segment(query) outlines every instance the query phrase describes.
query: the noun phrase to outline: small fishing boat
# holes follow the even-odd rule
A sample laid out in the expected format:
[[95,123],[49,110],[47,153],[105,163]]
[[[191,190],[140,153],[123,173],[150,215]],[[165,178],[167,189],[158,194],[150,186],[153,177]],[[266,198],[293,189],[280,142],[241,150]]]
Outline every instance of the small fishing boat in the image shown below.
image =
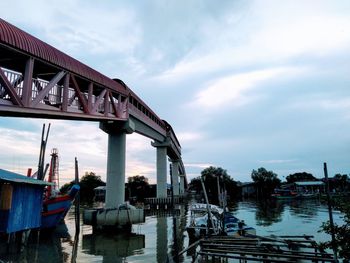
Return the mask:
[[49,167],[49,175],[47,181],[52,184],[46,187],[44,195],[42,212],[41,221],[41,229],[45,229],[54,228],[63,221],[70,208],[80,189],[79,183],[73,184],[68,193],[61,193],[59,190],[59,164],[58,151],[56,148],[52,149],[51,156],[51,160],[49,165],[46,165],[46,169],[44,171],[44,158],[46,146],[48,135],[50,128],[50,123],[47,132],[46,139],[44,139],[45,125],[43,127],[41,145],[39,159],[38,172],[33,175],[38,180],[44,181],[46,172]]
[[202,203],[194,203],[189,206],[190,214],[190,220],[189,224],[186,228],[190,238],[198,238],[202,236],[205,236],[209,234],[219,234],[222,230],[220,220],[223,210],[217,206],[209,204],[209,205]]
[[241,236],[256,235],[256,229],[245,224],[244,220],[241,220],[236,217],[230,212],[226,211],[225,213],[224,211],[224,233],[229,236]]
[[212,235],[228,235],[232,236],[237,235],[242,236],[252,234],[250,235],[255,235],[256,233],[255,229],[246,225],[243,220],[241,220],[234,216],[234,214],[227,209],[226,204],[226,193],[225,189],[220,189],[219,178],[218,179],[218,193],[220,202],[223,208],[209,203],[208,198],[203,180],[201,177],[201,183],[206,203],[195,203],[189,206],[190,214],[190,222],[186,229],[189,235],[189,239],[195,239],[199,238],[203,236]]
[[209,205],[202,203],[195,203],[190,205],[189,209],[190,211],[190,222],[186,229],[189,235],[190,239],[197,239],[204,236],[212,235],[235,236],[239,236],[256,235],[256,231],[255,228],[246,225],[244,221],[239,219],[240,218],[235,217],[233,213],[229,211],[225,211],[221,208],[215,205],[209,204]]
[[54,148],[51,154],[51,159],[49,173],[48,181],[54,184],[49,186],[45,190],[45,194],[43,202],[43,208],[41,222],[41,228],[52,228],[56,227],[60,223],[61,223],[69,210],[75,198],[79,191],[80,187],[78,184],[73,184],[68,193],[64,194],[60,193],[59,189],[58,180],[58,151]]
[[45,198],[43,202],[43,207],[41,221],[41,229],[51,228],[55,227],[63,221],[73,202],[80,188],[78,184],[74,184],[70,190],[67,194],[58,194],[57,196]]
[[273,194],[271,196],[272,198],[279,199],[294,199],[298,197],[298,193],[292,190],[288,189],[275,189]]

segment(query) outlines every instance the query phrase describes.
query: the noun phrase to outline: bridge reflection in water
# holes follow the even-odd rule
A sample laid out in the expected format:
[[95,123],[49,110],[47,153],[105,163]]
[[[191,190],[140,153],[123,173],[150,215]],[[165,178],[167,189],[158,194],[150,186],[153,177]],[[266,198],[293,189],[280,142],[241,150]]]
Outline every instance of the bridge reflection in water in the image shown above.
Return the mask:
[[124,260],[126,257],[138,254],[142,254],[142,251],[145,247],[145,235],[137,234],[106,234],[101,234],[91,234],[83,235],[82,244],[82,251],[85,253],[97,256],[103,256],[103,261],[112,262],[125,262]]
[[[20,253],[7,253],[5,249],[0,249],[0,261],[9,262],[115,262],[175,262],[176,251],[180,251],[188,247],[189,243],[186,227],[188,211],[185,205],[180,205],[173,218],[173,212],[158,214],[154,213],[146,217],[146,222],[140,225],[133,225],[133,234],[124,234],[114,235],[106,233],[102,234],[93,233],[90,226],[82,225],[79,238],[74,238],[75,230],[74,214],[72,210],[66,217],[66,232],[57,233],[48,238],[43,239],[38,243],[32,242]],[[239,202],[233,207],[236,215],[245,220],[247,224],[255,226],[259,235],[287,235],[293,233],[293,235],[313,235],[318,242],[330,240],[330,236],[318,231],[322,223],[328,220],[328,212],[326,204],[318,200],[302,200],[290,202],[260,202],[248,200]],[[177,262],[192,262],[193,251],[182,255]],[[340,213],[335,210],[334,215],[334,222],[342,225],[343,221]],[[73,252],[75,240],[78,240],[77,253]]]
[[[185,229],[187,216],[187,211],[185,205],[178,207],[176,211],[166,213],[162,210],[159,214],[155,212],[148,216],[145,223],[140,225],[133,225],[133,229],[132,233],[117,233],[93,232],[92,227],[81,224],[80,234],[75,237],[75,221],[73,209],[68,213],[65,220],[65,224],[60,225],[53,233],[47,234],[41,233],[39,242],[34,238],[30,240],[27,246],[20,252],[18,247],[14,248],[10,251],[6,248],[6,241],[0,242],[0,262],[31,262],[35,263],[44,262],[115,262],[173,262],[173,259],[178,252],[188,245],[185,241],[186,233]],[[179,261],[184,263],[184,257]]]
[[[87,255],[91,255],[88,260],[100,262],[125,262],[127,257],[127,262],[173,262],[176,254],[187,245],[184,241],[186,236],[185,230],[187,217],[187,210],[185,205],[181,205],[174,211],[165,212],[161,210],[157,214],[156,210],[148,216],[145,223],[141,225],[133,225],[133,233],[92,233],[89,228],[89,234],[85,234],[83,228],[81,251],[78,251],[76,261],[78,262],[85,258]],[[184,263],[184,257],[179,261]]]

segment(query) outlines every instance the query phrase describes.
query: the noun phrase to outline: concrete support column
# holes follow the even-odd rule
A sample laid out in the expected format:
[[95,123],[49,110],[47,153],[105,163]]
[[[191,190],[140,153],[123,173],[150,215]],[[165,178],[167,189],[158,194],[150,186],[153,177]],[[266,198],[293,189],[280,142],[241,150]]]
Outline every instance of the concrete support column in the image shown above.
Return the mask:
[[130,119],[126,122],[100,122],[100,128],[108,134],[108,145],[107,168],[107,172],[106,176],[107,178],[106,187],[105,208],[113,208],[117,207],[125,202],[125,171],[126,163],[125,165],[126,156],[126,134],[130,134],[136,129],[134,124]]
[[185,191],[185,177],[184,175],[180,175],[180,195],[183,195]]
[[167,197],[167,148],[165,147],[156,146],[157,152],[157,161],[156,159],[157,165],[157,198]]
[[179,194],[179,179],[178,181],[179,175],[179,162],[177,161],[172,161],[172,182],[174,194],[174,196],[178,196]]
[[119,132],[117,133],[109,134],[108,141],[107,173],[106,193],[105,204],[105,208],[111,208],[116,207],[125,202],[125,163],[126,141],[126,132]]

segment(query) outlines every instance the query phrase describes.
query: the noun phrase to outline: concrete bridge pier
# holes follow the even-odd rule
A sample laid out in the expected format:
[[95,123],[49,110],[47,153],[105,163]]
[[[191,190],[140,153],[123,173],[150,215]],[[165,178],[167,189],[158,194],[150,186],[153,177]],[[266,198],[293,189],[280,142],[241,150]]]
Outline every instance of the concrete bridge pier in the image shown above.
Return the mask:
[[105,209],[92,209],[84,210],[83,220],[84,224],[91,225],[95,228],[99,229],[122,228],[131,230],[131,225],[134,224],[145,222],[144,210],[129,206],[124,205],[123,209],[119,209],[119,206],[125,203],[125,163],[126,141],[126,134],[130,134],[134,131],[133,124],[130,120],[127,122],[115,122],[101,123],[100,128],[108,134],[107,178]]
[[124,203],[125,203],[125,166],[126,144],[126,134],[131,134],[134,130],[129,120],[128,122],[118,123],[120,122],[102,123],[100,124],[100,128],[108,134],[108,145],[107,168],[106,197],[105,202],[105,208],[115,208]]
[[123,132],[113,133],[108,135],[108,146],[107,169],[107,176],[106,189],[105,206],[107,208],[112,208],[117,207],[125,202],[125,162],[126,140],[126,134],[122,131]]
[[156,142],[151,142],[152,146],[156,147],[157,155],[156,161],[157,171],[157,198],[166,198],[167,196],[167,146],[162,143]]
[[180,195],[183,195],[185,192],[185,175],[180,175],[180,187],[179,191]]
[[179,175],[179,161],[177,160],[171,160],[172,164],[172,184],[173,186],[174,196],[178,196],[179,194],[179,179],[178,181]]
[[157,197],[160,198],[167,197],[167,160],[166,162],[167,154],[167,148],[165,147],[157,147]]

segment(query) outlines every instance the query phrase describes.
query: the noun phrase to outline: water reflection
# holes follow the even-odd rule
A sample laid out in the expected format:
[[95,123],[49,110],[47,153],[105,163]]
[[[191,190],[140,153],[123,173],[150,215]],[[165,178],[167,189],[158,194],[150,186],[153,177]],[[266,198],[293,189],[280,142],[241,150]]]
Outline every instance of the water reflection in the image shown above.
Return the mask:
[[70,258],[70,251],[66,251],[64,247],[67,245],[70,246],[74,243],[73,242],[68,232],[68,230],[65,224],[63,224],[58,227],[56,231],[52,232],[43,232],[39,235],[37,232],[33,232],[28,242],[27,246],[21,248],[18,244],[13,244],[8,247],[1,241],[0,257],[0,261],[8,262],[39,263],[44,262],[46,263],[49,258],[51,263],[58,263],[69,262]]
[[83,235],[82,242],[82,252],[97,256],[102,256],[102,262],[125,262],[125,258],[138,253],[142,253],[142,249],[145,248],[145,235],[135,234],[129,234],[125,233],[119,234],[109,234],[95,233],[91,234]]
[[164,261],[165,262],[164,260],[167,259],[167,248],[168,244],[167,229],[167,217],[159,216],[157,218],[156,230],[157,234],[156,239],[157,237],[157,245],[156,249],[157,257],[157,261],[160,262]]
[[298,217],[305,218],[311,218],[317,215],[319,208],[320,204],[320,200],[318,199],[311,199],[307,200],[295,200],[290,204],[291,208],[291,214],[292,214]]
[[256,224],[259,226],[269,226],[275,223],[282,221],[282,217],[284,210],[285,206],[283,203],[277,202],[273,200],[268,200],[263,202],[259,200],[256,204]]
[[185,248],[185,231],[187,223],[187,217],[188,207],[184,205],[178,207],[178,214],[173,213],[172,216],[172,240],[171,253],[171,257],[174,261],[175,262],[183,262],[184,259],[183,256],[178,257],[178,253]]
[[173,210],[166,213],[156,214],[156,231],[157,235],[156,250],[156,254],[157,262],[184,262],[183,256],[179,257],[177,256],[179,252],[185,248],[185,242],[186,236],[185,231],[187,223],[187,206],[182,205]]
[[[81,226],[80,236],[75,236],[75,227],[73,210],[68,214],[66,220],[66,231],[58,231],[46,237],[42,235],[39,242],[32,240],[21,253],[8,253],[0,248],[0,261],[9,262],[59,263],[74,262],[126,262],[130,263],[137,262],[192,262],[193,251],[189,250],[178,258],[176,256],[178,252],[188,247],[189,241],[186,229],[189,214],[187,206],[178,206],[176,211],[161,214],[155,213],[146,217],[146,222],[138,226],[134,226],[134,234],[109,234],[93,233],[90,226]],[[324,241],[329,240],[329,236],[323,233],[317,233],[321,224],[328,219],[327,207],[317,200],[270,201],[262,202],[252,200],[230,204],[230,208],[234,211],[235,215],[257,229],[257,235],[291,235],[314,235],[317,241]],[[335,214],[334,222],[341,222],[340,214]]]

